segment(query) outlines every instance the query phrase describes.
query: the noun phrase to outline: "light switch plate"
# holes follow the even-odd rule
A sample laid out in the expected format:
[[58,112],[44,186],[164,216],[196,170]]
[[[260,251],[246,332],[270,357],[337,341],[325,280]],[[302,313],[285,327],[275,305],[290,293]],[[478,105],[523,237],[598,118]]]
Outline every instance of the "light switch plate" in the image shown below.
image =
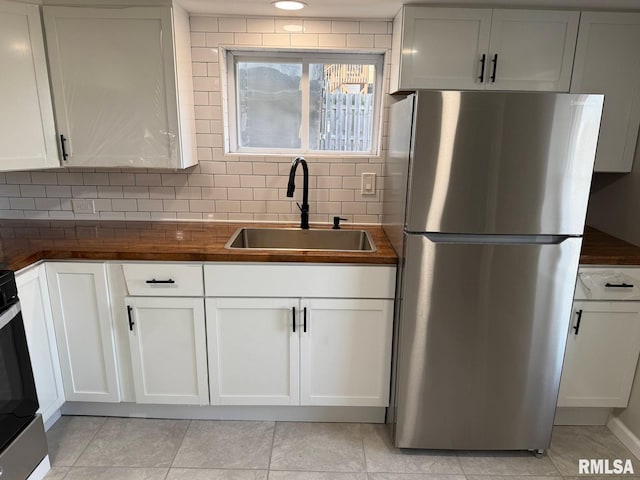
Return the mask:
[[375,195],[376,191],[376,173],[362,173],[362,177],[361,194],[364,195]]
[[95,213],[95,208],[94,201],[89,199],[73,199],[72,202],[73,212],[80,214],[91,214]]

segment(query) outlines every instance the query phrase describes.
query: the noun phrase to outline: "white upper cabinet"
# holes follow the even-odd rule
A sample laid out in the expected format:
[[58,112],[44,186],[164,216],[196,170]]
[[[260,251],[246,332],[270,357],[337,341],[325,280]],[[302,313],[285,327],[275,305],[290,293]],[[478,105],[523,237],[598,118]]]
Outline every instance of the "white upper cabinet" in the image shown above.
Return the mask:
[[195,164],[195,129],[188,15],[178,7],[93,8],[45,6],[43,10],[57,123],[62,145],[63,166],[110,167],[184,168]]
[[39,10],[39,6],[0,1],[0,112],[0,171],[38,169],[60,166],[45,54]]
[[486,75],[485,88],[493,90],[518,90],[569,91],[579,18],[579,12],[516,10],[493,10],[491,37]]
[[399,85],[392,85],[391,91],[397,90],[421,88],[480,89],[481,61],[488,49],[491,25],[491,9],[469,9],[431,8],[407,6],[398,15],[394,24],[394,40],[400,40],[392,51],[394,56],[400,54],[400,72]]
[[631,172],[635,152],[640,122],[640,63],[638,55],[638,47],[640,43],[640,13],[630,13],[584,12],[581,17],[579,38],[577,43],[571,91],[577,93],[605,93],[605,100],[595,164],[595,172]]
[[569,91],[572,66],[580,12],[559,11],[470,9],[456,8],[436,8],[421,6],[405,6],[397,16],[394,25],[391,91],[412,90],[421,88],[436,89]]

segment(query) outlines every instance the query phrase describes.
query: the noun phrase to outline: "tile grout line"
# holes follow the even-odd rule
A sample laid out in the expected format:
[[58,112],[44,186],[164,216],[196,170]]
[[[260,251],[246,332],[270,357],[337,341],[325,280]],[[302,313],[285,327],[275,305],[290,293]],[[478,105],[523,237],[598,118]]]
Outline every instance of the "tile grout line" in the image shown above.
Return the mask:
[[183,445],[184,439],[185,439],[188,432],[192,425],[193,420],[188,420],[188,424],[181,439],[180,443],[178,446],[168,467],[167,472],[165,476],[165,480],[166,480],[170,471],[173,467],[173,465],[178,454]]
[[274,425],[270,452],[268,465],[267,466],[267,479],[265,480],[269,480],[269,478],[271,470],[271,466],[275,441],[275,437],[278,421],[274,421]]
[[367,480],[369,479],[368,472],[368,468],[366,452],[364,440],[363,426],[362,422],[358,423],[359,429],[362,448],[364,461],[364,472]]
[[[75,467],[78,460],[79,460],[93,440],[95,439],[99,432],[104,426],[107,423],[108,417],[100,417],[104,420],[96,430],[81,452],[70,467],[69,471],[67,472],[63,478],[67,478],[66,477],[71,470],[71,468]],[[90,417],[93,418],[97,418],[95,417]]]

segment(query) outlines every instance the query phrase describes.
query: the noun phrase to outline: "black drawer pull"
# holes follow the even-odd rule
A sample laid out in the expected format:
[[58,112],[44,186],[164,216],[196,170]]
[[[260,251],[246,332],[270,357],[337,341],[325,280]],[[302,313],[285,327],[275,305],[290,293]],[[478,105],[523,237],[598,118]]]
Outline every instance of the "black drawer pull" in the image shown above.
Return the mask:
[[481,61],[480,59],[481,67],[481,72],[479,77],[478,78],[480,82],[480,83],[484,83],[485,66],[486,62],[486,54],[482,54]]
[[607,282],[605,285],[605,287],[610,288],[632,288],[635,286],[632,284],[628,284],[624,282],[622,283],[611,283]]
[[135,323],[133,322],[132,317],[132,312],[133,308],[131,306],[127,306],[127,308],[129,327],[130,331],[133,331],[133,327]]
[[147,280],[146,283],[149,284],[173,284],[177,283],[172,279],[170,278],[167,280],[155,280],[157,279]]
[[303,312],[303,332],[306,333],[307,331],[307,309],[308,308],[304,307]]
[[572,328],[574,329],[575,333],[575,335],[578,335],[580,327],[581,319],[583,311],[581,308],[580,310],[576,311],[577,319],[576,323]]
[[63,160],[63,161],[67,161],[67,159],[69,156],[67,152],[66,151],[65,142],[67,141],[63,134],[60,135],[61,149]]
[[492,61],[493,65],[493,69],[492,74],[490,78],[492,83],[495,83],[496,78],[497,62],[498,56],[497,52],[494,56]]
[[293,333],[297,332],[296,331],[296,308],[294,307],[292,307],[293,326]]

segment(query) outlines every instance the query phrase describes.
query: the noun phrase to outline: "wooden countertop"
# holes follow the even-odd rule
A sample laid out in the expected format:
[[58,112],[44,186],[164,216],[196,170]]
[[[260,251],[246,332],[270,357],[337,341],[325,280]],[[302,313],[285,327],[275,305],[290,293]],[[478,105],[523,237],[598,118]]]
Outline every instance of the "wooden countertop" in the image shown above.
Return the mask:
[[[345,229],[363,229],[369,232],[377,248],[377,252],[272,251],[264,250],[242,251],[224,249],[225,244],[237,229],[244,226],[261,227],[284,227],[288,225],[204,222],[163,222],[18,220],[0,220],[0,259],[9,269],[18,270],[43,259],[68,260],[78,259],[93,260],[209,261],[251,262],[359,263],[364,264],[397,264],[398,258],[380,226],[344,226]],[[331,225],[313,226],[312,228],[329,229]]]
[[580,259],[580,264],[587,265],[640,265],[640,247],[634,245],[590,227],[586,227]]

